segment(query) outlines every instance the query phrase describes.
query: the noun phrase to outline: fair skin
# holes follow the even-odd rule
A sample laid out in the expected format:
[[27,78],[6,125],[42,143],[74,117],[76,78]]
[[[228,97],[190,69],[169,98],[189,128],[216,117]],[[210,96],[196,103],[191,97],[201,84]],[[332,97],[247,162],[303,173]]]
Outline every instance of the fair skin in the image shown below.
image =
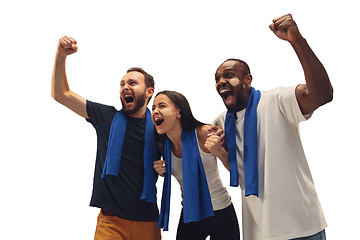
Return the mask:
[[[321,106],[331,101],[333,97],[333,89],[326,71],[323,66],[300,33],[297,25],[290,14],[274,19],[272,24],[269,27],[277,37],[290,43],[298,57],[304,72],[306,84],[301,84],[296,87],[295,94],[301,111],[304,115],[312,113]],[[244,68],[240,62],[231,60],[224,62],[217,70],[215,75],[216,83],[216,88],[228,107],[237,107],[236,112],[246,108],[250,93],[252,78],[250,74],[244,76],[243,72]],[[205,145],[212,153],[223,161],[228,162],[226,150],[220,146],[224,136],[220,130],[217,134],[210,135],[205,144]],[[234,87],[231,83],[235,82],[233,79],[230,83],[231,78],[238,78],[239,84]],[[277,67],[281,68],[281,62]],[[242,104],[236,105],[237,102]]]
[[[86,109],[86,99],[70,90],[66,75],[65,66],[67,56],[77,52],[78,48],[76,40],[70,37],[65,36],[59,39],[51,81],[51,96],[57,101],[70,109],[79,115],[87,119],[89,119]],[[142,73],[136,72],[128,72],[122,79],[120,83],[120,98],[129,109],[133,108],[136,102],[136,96],[144,92],[147,104],[148,99],[154,94],[154,89],[150,87],[146,89],[145,83],[145,79]],[[146,105],[145,103],[139,110],[128,116],[137,118],[141,118],[145,117],[146,111]],[[125,102],[125,95],[134,99],[129,102]]]
[[[182,128],[180,120],[181,116],[180,111],[169,97],[163,94],[159,94],[154,100],[152,108],[152,117],[156,130],[160,134],[166,134],[171,142],[171,148],[172,152],[175,156],[180,158],[182,157],[182,153],[181,138]],[[209,153],[211,152],[205,147],[205,142],[210,131],[208,131],[209,125],[203,125],[196,128],[200,147],[204,152]],[[154,168],[160,176],[164,176],[165,172],[166,172],[164,163],[166,161],[159,160],[154,162]]]

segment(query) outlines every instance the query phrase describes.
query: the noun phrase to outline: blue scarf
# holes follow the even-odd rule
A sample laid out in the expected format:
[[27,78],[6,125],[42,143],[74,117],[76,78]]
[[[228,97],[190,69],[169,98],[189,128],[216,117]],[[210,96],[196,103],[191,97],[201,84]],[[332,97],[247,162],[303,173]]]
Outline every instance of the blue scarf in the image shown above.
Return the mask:
[[[244,128],[244,162],[245,192],[245,196],[254,195],[258,196],[258,151],[257,128],[257,107],[261,96],[261,92],[256,90],[252,86],[250,97],[246,109],[245,113]],[[225,124],[225,138],[228,149],[228,153],[230,166],[230,186],[239,186],[238,179],[237,162],[236,155],[237,157],[236,148],[236,114],[228,111],[226,115]]]
[[[207,182],[206,176],[199,151],[196,136],[196,130],[194,129],[190,131],[183,130],[181,135],[182,151],[182,163],[183,185],[183,203],[184,223],[193,222],[208,217],[213,216],[214,214]],[[171,142],[166,135],[163,147],[163,153],[166,163],[166,172],[164,181],[162,198],[160,215],[158,225],[159,228],[164,228],[164,231],[168,231],[169,216],[170,210],[171,179]]]
[[[144,138],[144,149],[143,153],[144,161],[144,177],[142,194],[140,199],[149,202],[156,202],[156,188],[155,184],[157,175],[153,168],[153,162],[159,158],[158,150],[155,142],[153,133],[154,127],[151,117],[150,109],[146,109],[146,113],[145,131]],[[122,152],[123,143],[124,141],[127,123],[127,116],[122,113],[122,109],[115,114],[112,122],[110,132],[105,162],[102,174],[102,178],[104,179],[108,177],[117,177],[119,171]]]

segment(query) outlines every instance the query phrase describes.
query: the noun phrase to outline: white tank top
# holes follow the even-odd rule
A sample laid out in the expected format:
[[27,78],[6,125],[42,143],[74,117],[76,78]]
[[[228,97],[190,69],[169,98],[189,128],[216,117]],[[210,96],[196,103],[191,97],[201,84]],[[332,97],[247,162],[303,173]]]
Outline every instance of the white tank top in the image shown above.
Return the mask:
[[[199,152],[201,156],[206,176],[212,203],[214,211],[223,209],[227,207],[231,204],[231,198],[226,189],[223,185],[221,180],[219,174],[216,157],[210,153],[206,153],[202,151],[198,143]],[[171,169],[172,175],[176,178],[180,185],[183,197],[183,187],[182,164],[182,158],[178,158],[171,152]]]

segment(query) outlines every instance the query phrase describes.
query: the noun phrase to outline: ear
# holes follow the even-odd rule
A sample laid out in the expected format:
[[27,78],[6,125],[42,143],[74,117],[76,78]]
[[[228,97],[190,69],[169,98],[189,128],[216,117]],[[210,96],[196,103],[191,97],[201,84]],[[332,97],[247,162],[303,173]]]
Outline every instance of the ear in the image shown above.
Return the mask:
[[250,74],[249,73],[246,77],[245,75],[244,84],[249,85],[251,85],[252,79],[252,75]]
[[176,117],[179,119],[181,118],[180,108],[179,110],[178,108],[178,113]]
[[154,88],[149,87],[149,88],[146,89],[146,98],[149,98],[153,96],[154,92]]

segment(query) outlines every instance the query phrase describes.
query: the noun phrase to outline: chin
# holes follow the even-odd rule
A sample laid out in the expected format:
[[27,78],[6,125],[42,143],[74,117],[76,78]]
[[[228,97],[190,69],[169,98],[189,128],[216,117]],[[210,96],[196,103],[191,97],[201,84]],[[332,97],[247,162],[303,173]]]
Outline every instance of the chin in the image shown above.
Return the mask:
[[164,131],[160,129],[161,130],[157,129],[156,130],[159,135],[166,134],[166,132],[164,132]]
[[235,112],[239,111],[239,107],[237,106],[229,106],[225,104],[226,107],[229,112]]

